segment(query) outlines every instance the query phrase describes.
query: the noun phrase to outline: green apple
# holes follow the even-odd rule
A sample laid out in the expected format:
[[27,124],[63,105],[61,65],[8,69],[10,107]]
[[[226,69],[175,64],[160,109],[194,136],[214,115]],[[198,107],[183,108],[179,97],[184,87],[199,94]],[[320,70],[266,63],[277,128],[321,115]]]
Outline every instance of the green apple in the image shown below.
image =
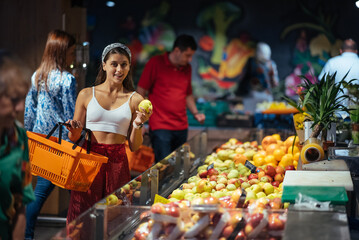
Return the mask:
[[261,189],[260,185],[256,184],[254,184],[250,187],[251,191],[253,191],[255,193],[261,192],[262,191],[262,187]]
[[223,192],[219,191],[215,191],[215,192],[211,194],[212,196],[218,198],[218,199],[227,195]]
[[222,176],[221,176],[217,178],[217,183],[222,183],[226,185],[228,181],[226,177]]
[[266,195],[264,192],[258,192],[256,195],[257,199],[263,198],[267,196]]
[[147,114],[148,113],[153,109],[152,103],[147,99],[143,99],[145,100],[142,100],[138,106],[139,110],[142,111],[144,110]]
[[202,198],[210,197],[211,196],[209,192],[202,192],[201,195]]
[[226,188],[228,191],[233,191],[237,189],[235,185],[233,184],[228,184]]
[[233,161],[231,160],[225,160],[224,162],[225,166],[229,169],[231,169],[235,168],[235,165]]
[[267,182],[263,185],[264,192],[268,195],[273,193],[274,192],[274,188],[272,184]]
[[238,178],[239,176],[239,171],[235,169],[234,169],[230,170],[230,171],[227,177],[229,178],[227,179]]
[[185,192],[184,191],[179,189],[176,189],[172,192],[171,197],[174,198],[181,200],[184,199]]
[[194,196],[195,197],[193,193],[186,193],[184,197],[185,200],[189,200],[189,201],[193,200]]
[[221,183],[218,183],[215,187],[217,191],[219,191],[225,188],[226,187],[225,184]]
[[250,187],[251,186],[249,182],[245,181],[247,182],[243,182],[241,185],[242,190],[243,189],[246,189]]
[[257,199],[256,195],[257,194],[252,191],[250,191],[246,193],[246,200],[255,199]]
[[243,147],[240,147],[236,148],[235,152],[241,154],[242,154],[246,151],[245,150]]
[[219,150],[217,153],[217,155],[218,159],[223,160],[223,161],[229,159],[229,154],[230,154],[232,153],[228,150]]
[[118,201],[118,198],[115,194],[111,194],[107,196],[106,199],[106,205],[116,205]]
[[188,183],[193,183],[191,182],[195,183],[197,182],[202,178],[200,178],[197,176],[193,176],[188,179]]

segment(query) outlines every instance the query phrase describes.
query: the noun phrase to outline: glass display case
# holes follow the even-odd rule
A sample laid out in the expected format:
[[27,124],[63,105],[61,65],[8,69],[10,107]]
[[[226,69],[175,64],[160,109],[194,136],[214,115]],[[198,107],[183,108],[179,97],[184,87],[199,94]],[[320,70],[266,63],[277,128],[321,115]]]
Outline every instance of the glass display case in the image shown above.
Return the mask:
[[[267,210],[260,212],[262,221],[257,221],[258,225],[246,227],[251,220],[253,210],[242,208],[229,209],[218,206],[195,206],[179,209],[176,215],[167,214],[166,211],[159,212],[153,209],[154,204],[162,201],[167,204],[167,197],[191,177],[197,174],[197,168],[203,164],[206,158],[215,148],[208,146],[210,141],[208,129],[198,132],[188,141],[164,159],[147,170],[107,197],[96,204],[55,235],[51,239],[84,239],[88,240],[107,239],[174,239],[185,231],[199,231],[194,227],[199,225],[193,220],[184,220],[183,216],[195,216],[198,221],[208,215],[207,219],[200,223],[209,229],[207,235],[199,239],[217,239],[224,237],[223,239],[242,239],[236,237],[243,232],[252,239],[281,239],[284,234],[284,226],[287,221],[287,210]],[[244,129],[242,134],[237,130],[226,130],[226,136],[220,136],[228,140],[235,134],[240,141],[260,141],[266,134],[274,134],[270,130]],[[287,132],[279,132],[284,139],[293,133]],[[215,227],[221,219],[226,220],[219,229]],[[188,239],[197,239],[193,235],[188,235]],[[343,223],[343,228],[348,229],[347,223]],[[278,227],[270,225],[274,222],[278,223]],[[231,224],[230,230],[223,230]],[[237,220],[233,220],[232,216],[237,216]],[[217,235],[212,235],[216,228]],[[116,204],[110,204],[113,200]]]

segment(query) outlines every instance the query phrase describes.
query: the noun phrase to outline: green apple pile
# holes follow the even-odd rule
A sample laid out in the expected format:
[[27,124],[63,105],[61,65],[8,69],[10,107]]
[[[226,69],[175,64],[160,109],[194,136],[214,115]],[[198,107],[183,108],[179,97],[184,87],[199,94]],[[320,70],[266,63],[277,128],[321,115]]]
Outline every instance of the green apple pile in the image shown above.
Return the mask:
[[270,200],[282,197],[282,187],[281,183],[284,177],[284,169],[280,167],[276,168],[270,165],[266,165],[256,169],[256,173],[252,173],[242,162],[235,161],[239,154],[244,155],[246,160],[251,161],[252,157],[260,148],[256,142],[249,142],[241,143],[235,139],[231,138],[215,152],[207,156],[203,165],[198,167],[196,175],[189,178],[187,182],[182,184],[180,188],[176,189],[170,194],[169,199],[172,202],[177,202],[182,200],[201,202],[198,198],[204,199],[210,197],[214,197],[218,199],[233,195],[234,191],[241,188],[246,194],[246,201],[264,198]]

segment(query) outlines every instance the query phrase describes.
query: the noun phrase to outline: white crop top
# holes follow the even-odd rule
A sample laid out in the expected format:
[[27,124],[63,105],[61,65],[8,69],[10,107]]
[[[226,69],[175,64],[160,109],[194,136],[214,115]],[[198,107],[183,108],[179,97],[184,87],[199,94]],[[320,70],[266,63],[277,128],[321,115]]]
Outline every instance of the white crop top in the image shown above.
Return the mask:
[[107,110],[102,107],[98,102],[95,96],[95,90],[93,86],[93,97],[90,101],[87,107],[86,122],[86,127],[93,131],[100,131],[113,133],[120,134],[124,136],[127,136],[128,131],[132,117],[132,113],[130,107],[129,102],[131,98],[135,92],[132,93],[127,101],[122,105],[116,109],[112,110]]

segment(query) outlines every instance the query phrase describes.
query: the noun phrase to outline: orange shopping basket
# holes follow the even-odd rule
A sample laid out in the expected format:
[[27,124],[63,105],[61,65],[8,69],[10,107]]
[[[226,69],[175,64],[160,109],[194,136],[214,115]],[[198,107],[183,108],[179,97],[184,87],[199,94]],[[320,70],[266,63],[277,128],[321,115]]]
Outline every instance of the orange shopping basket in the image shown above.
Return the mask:
[[[46,135],[27,131],[27,135],[29,139],[29,154],[32,174],[36,176],[40,176],[50,181],[54,184],[62,188],[84,192],[88,190],[101,167],[102,163],[107,163],[108,158],[99,154],[90,151],[91,139],[91,131],[85,128],[81,135],[80,139],[74,144],[61,139],[63,126],[67,123],[58,123],[46,137]],[[87,134],[87,148],[86,150],[80,146],[86,137]],[[59,127],[59,138],[50,135]]]

